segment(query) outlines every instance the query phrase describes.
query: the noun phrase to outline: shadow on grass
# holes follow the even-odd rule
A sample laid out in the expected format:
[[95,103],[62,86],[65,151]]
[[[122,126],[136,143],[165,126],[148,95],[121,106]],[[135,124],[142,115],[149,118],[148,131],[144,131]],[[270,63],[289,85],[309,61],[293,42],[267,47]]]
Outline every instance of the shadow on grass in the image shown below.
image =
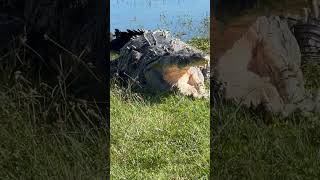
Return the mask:
[[[121,91],[121,93],[118,93],[125,101],[130,99],[134,99],[138,101],[142,101],[147,102],[151,105],[162,103],[165,99],[174,94],[174,95],[179,93],[175,91],[166,90],[168,91],[160,91],[154,92],[151,90],[147,88],[138,85],[134,85],[135,82],[130,81],[126,80],[122,80],[118,78],[115,77],[111,79],[111,89],[109,90],[119,91],[117,92]],[[193,99],[193,97],[189,97],[187,98]]]

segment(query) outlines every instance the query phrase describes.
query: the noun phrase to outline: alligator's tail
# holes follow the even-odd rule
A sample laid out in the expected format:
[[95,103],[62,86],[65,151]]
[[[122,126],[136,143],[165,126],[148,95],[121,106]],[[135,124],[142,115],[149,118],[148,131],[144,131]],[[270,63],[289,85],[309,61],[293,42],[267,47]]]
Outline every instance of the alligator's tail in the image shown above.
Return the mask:
[[135,36],[144,34],[145,31],[140,29],[136,30],[127,30],[127,32],[122,32],[118,29],[115,29],[115,33],[114,33],[113,37],[116,37],[115,38],[111,40],[111,50],[118,52],[119,52],[122,47],[128,42],[129,42],[131,38]]

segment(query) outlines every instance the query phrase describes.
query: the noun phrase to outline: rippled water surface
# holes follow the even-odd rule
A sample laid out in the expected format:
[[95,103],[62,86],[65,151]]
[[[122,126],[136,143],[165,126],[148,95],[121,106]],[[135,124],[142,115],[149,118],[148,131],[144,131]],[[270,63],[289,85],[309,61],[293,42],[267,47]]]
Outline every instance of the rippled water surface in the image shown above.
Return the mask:
[[169,30],[179,37],[185,40],[195,36],[207,36],[209,31],[210,0],[110,0],[110,16],[111,22],[110,30],[113,32],[115,28],[122,30],[143,28],[151,30],[158,29],[165,29]]

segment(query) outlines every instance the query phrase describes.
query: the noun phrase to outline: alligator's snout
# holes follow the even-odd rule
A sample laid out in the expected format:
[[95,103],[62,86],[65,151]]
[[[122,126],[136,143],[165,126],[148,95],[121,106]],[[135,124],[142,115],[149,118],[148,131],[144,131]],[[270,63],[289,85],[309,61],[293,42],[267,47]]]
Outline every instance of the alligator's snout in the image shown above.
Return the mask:
[[180,68],[194,66],[198,67],[202,67],[206,66],[209,62],[210,61],[210,57],[207,55],[201,55],[197,54],[199,55],[185,56],[177,56],[172,58],[172,59],[176,59],[174,60],[178,62],[173,64],[178,64]]

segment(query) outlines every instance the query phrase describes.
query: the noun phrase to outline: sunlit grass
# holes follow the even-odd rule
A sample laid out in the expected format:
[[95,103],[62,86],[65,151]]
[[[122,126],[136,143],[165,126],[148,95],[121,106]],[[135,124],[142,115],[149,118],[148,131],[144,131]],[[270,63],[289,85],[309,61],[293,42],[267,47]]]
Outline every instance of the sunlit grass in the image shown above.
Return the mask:
[[114,87],[111,91],[111,109],[110,113],[111,117],[111,174],[114,179],[170,179],[175,178],[198,179],[202,177],[208,177],[209,171],[209,131],[210,133],[209,124],[209,110],[210,108],[208,100],[195,100],[177,95],[171,95],[167,97],[144,97],[138,94],[127,95],[120,89]]
[[[111,127],[111,175],[113,179],[202,179],[200,178],[208,179],[209,172],[210,136],[210,104],[208,99],[194,99],[176,94],[159,95],[153,96],[134,92],[127,88],[118,86],[117,81],[112,81],[110,106],[111,105],[110,115]],[[207,39],[194,39],[189,43],[203,50],[208,51],[209,45]],[[116,57],[113,53],[112,58]]]

